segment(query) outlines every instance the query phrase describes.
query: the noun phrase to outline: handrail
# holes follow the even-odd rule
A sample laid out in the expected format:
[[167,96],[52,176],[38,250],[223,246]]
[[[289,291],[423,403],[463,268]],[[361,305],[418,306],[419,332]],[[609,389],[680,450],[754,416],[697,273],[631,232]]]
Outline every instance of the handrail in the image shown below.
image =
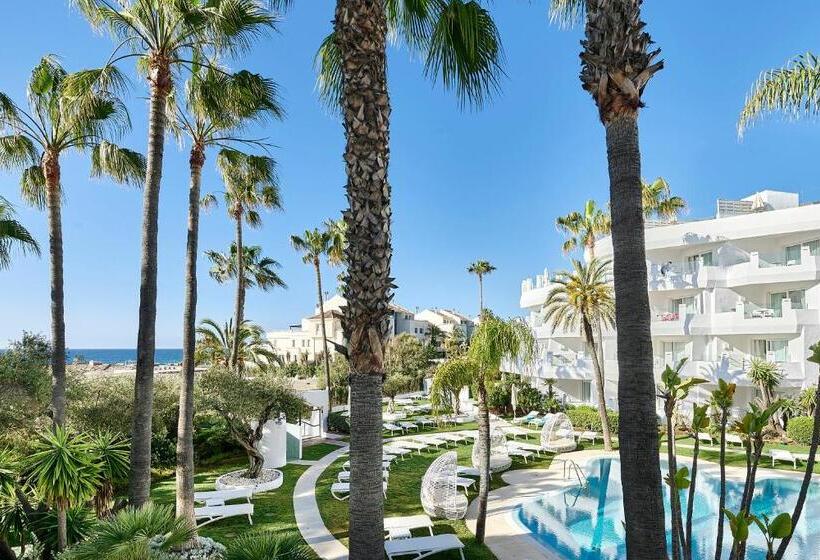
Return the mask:
[[568,467],[570,471],[570,476],[574,473],[580,487],[586,487],[588,484],[588,479],[586,475],[578,464],[574,460],[570,459],[564,459],[563,465],[563,469],[564,479],[568,479],[567,472]]

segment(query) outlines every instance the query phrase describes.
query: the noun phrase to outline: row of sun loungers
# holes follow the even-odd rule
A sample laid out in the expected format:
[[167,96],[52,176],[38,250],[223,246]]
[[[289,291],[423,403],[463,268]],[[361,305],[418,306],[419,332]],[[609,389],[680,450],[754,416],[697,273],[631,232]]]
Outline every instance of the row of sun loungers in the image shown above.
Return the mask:
[[[251,500],[253,493],[251,488],[242,488],[240,489],[199,492],[195,493],[194,498],[195,502],[203,505],[194,509],[194,513],[199,527],[229,517],[246,515],[251,526],[253,523],[252,518],[254,511],[254,506]],[[229,501],[241,501],[245,502],[228,504]]]

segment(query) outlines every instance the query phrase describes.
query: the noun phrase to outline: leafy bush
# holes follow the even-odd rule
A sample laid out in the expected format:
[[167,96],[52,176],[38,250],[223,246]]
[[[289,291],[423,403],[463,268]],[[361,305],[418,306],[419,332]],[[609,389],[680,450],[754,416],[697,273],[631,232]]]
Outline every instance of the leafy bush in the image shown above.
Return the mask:
[[291,532],[280,533],[267,532],[261,533],[244,534],[230,542],[226,556],[226,560],[307,560],[313,557],[310,549],[304,543],[298,534]]
[[195,414],[194,421],[194,432],[193,436],[196,461],[199,462],[225,454],[235,454],[243,451],[236,441],[231,435],[226,421],[218,414],[208,411]]
[[810,445],[812,436],[814,418],[806,416],[802,416],[800,417],[796,417],[789,420],[787,430],[787,436],[796,442],[803,445]]
[[51,379],[49,366],[51,349],[47,341],[43,336],[24,332],[21,341],[10,342],[8,350],[0,354],[0,430],[0,447],[11,447],[24,454],[35,434],[51,424],[47,412],[51,395]]
[[511,384],[504,381],[496,382],[489,388],[487,396],[487,403],[489,408],[496,412],[505,412],[511,408]]
[[527,413],[532,410],[542,410],[542,404],[543,396],[540,391],[528,385],[525,385],[519,388],[517,397],[519,409],[523,412]]
[[334,433],[346,435],[350,435],[350,426],[348,420],[339,412],[331,412],[328,416],[328,431]]
[[[597,431],[602,431],[602,426],[597,408],[589,405],[580,405],[566,409],[566,413],[570,419],[575,429]],[[617,412],[611,410],[607,410],[610,426],[613,432],[617,432],[619,416]]]

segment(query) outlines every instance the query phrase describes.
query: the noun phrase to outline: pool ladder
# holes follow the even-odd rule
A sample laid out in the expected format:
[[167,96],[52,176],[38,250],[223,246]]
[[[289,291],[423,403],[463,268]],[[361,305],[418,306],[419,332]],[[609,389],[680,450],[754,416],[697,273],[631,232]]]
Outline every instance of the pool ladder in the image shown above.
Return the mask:
[[568,472],[570,478],[573,474],[577,480],[580,487],[586,488],[588,484],[588,480],[586,475],[583,470],[574,460],[566,459],[563,464],[564,479],[568,479]]

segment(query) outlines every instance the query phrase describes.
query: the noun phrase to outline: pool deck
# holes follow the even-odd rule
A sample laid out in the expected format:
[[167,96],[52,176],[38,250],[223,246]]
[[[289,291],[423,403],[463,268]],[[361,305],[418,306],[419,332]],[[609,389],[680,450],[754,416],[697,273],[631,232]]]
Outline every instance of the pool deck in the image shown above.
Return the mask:
[[[563,461],[555,459],[547,469],[522,469],[510,471],[501,474],[502,478],[508,485],[493,491],[489,494],[485,538],[485,543],[499,560],[565,560],[540,545],[528,530],[514,521],[511,514],[521,503],[537,497],[544,493],[558,490],[577,483],[574,478],[565,479]],[[606,456],[617,457],[617,452],[607,453],[597,450],[591,450],[561,454],[560,459],[574,461],[580,465],[593,458]],[[477,500],[473,500],[469,506],[465,520],[469,530],[475,534],[477,507]]]

